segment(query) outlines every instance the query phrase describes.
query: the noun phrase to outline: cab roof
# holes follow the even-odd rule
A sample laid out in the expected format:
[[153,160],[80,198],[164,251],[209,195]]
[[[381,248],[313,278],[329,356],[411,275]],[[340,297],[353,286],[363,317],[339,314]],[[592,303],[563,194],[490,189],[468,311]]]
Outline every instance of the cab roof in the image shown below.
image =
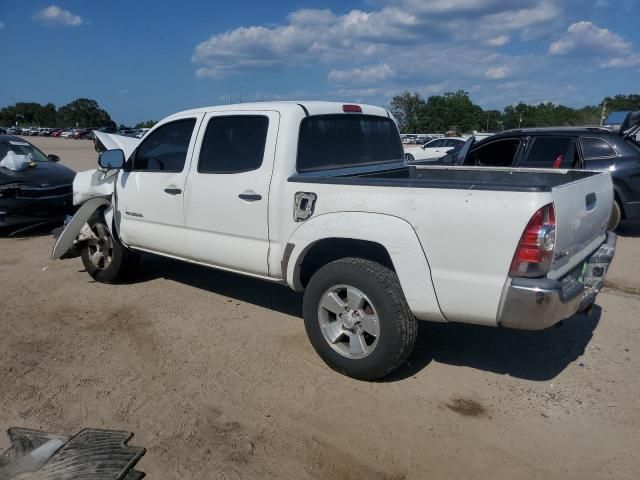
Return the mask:
[[388,110],[381,107],[371,105],[355,103],[343,102],[309,101],[278,101],[276,102],[260,102],[220,105],[192,109],[174,113],[170,116],[181,116],[189,114],[197,114],[213,112],[242,111],[253,111],[257,110],[272,111],[277,111],[283,113],[293,112],[306,115],[343,114],[343,105],[356,105],[361,108],[363,114],[381,116],[392,118]]

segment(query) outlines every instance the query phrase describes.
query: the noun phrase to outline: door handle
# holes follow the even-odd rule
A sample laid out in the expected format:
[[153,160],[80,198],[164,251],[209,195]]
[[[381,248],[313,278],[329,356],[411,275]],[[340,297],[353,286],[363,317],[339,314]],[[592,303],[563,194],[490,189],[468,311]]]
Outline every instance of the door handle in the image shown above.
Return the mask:
[[250,193],[241,193],[243,194],[239,194],[239,198],[246,201],[251,202],[258,201],[262,199],[262,197],[260,194]]
[[177,195],[182,193],[182,190],[178,188],[166,188],[165,187],[164,192],[171,195]]

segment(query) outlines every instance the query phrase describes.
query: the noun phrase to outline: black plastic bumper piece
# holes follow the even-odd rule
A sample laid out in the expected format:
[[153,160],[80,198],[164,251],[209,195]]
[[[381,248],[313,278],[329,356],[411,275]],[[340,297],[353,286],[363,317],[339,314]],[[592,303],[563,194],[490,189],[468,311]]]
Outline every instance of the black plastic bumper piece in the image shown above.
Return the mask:
[[133,435],[129,432],[92,429],[85,429],[72,436],[52,434],[21,428],[10,428],[7,433],[13,445],[0,454],[0,480],[26,479],[35,480],[141,480],[146,474],[133,468],[145,453],[145,448],[126,445]]

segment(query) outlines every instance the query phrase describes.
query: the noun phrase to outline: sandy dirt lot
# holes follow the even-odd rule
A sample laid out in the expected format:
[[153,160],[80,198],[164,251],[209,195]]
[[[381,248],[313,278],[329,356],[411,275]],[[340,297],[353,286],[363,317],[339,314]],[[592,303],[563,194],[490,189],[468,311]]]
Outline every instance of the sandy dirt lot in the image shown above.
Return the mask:
[[[623,226],[618,251],[608,284],[591,316],[572,317],[560,327],[541,332],[520,332],[463,325],[421,324],[416,351],[407,364],[384,382],[364,383],[341,376],[326,368],[307,341],[301,317],[301,297],[279,286],[161,258],[145,257],[138,277],[128,285],[104,285],[93,282],[78,260],[50,261],[51,237],[44,233],[0,240],[0,428],[19,426],[71,434],[86,426],[134,431],[132,444],[147,447],[139,468],[156,479],[314,478],[323,479],[640,479],[640,227]],[[90,141],[33,138],[47,152],[61,155],[64,163],[78,169],[92,168],[96,160]],[[0,450],[9,443],[0,435]]]

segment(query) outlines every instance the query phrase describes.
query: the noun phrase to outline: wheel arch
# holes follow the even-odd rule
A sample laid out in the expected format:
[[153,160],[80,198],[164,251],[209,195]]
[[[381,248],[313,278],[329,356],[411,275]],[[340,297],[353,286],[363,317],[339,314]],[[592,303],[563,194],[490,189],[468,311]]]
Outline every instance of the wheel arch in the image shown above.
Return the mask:
[[405,297],[413,313],[420,319],[445,321],[439,307],[431,278],[431,271],[424,251],[416,233],[408,222],[396,216],[363,212],[337,212],[314,217],[303,224],[294,232],[288,242],[282,264],[283,274],[286,282],[294,291],[303,291],[312,274],[324,265],[339,258],[354,257],[375,261],[388,267],[396,272]]

